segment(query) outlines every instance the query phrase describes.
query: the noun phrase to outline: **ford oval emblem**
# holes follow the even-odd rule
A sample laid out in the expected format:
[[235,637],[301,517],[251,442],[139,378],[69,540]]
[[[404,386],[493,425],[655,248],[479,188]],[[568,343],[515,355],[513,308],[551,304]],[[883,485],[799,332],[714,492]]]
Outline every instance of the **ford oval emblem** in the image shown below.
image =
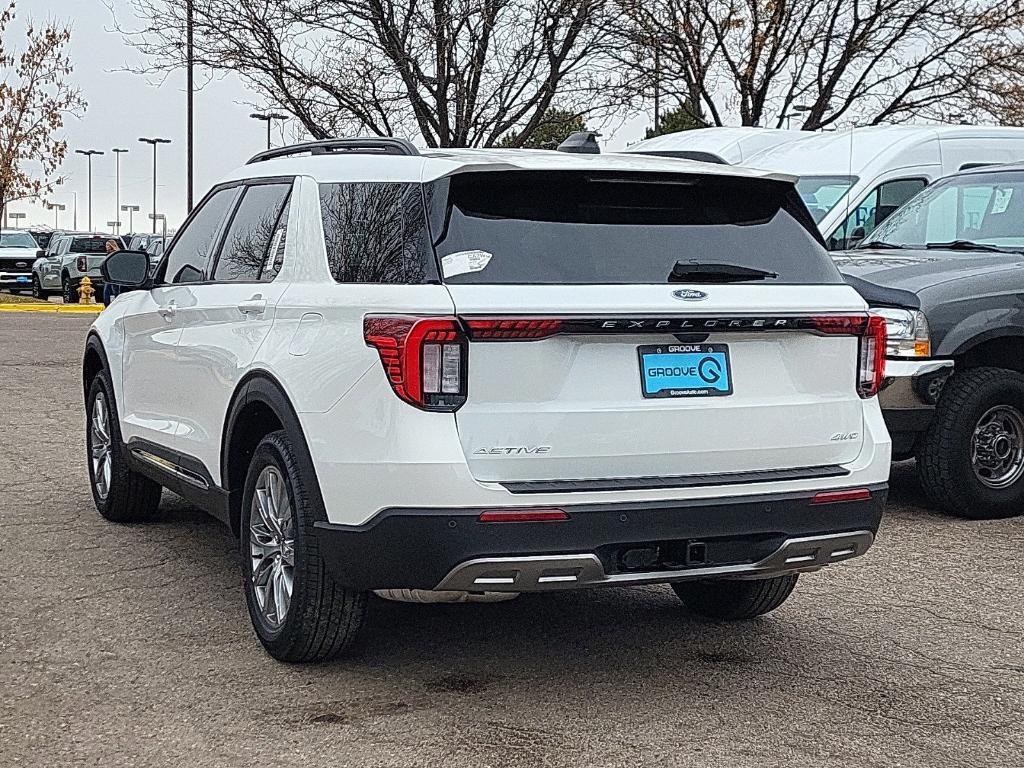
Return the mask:
[[702,291],[694,289],[680,289],[672,292],[672,296],[677,299],[687,301],[700,301],[707,298],[708,294]]
[[24,268],[28,266],[27,262],[17,262],[15,266],[18,268]]

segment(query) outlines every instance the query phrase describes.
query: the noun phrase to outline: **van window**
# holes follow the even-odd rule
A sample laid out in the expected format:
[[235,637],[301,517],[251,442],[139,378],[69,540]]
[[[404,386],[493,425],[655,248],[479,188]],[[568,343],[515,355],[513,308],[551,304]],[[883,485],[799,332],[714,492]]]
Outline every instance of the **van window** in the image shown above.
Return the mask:
[[802,176],[797,182],[797,190],[816,223],[820,223],[825,216],[833,209],[838,202],[859,179],[854,176]]
[[443,282],[459,284],[666,284],[677,262],[723,263],[774,272],[778,283],[835,283],[841,278],[819,242],[817,231],[791,183],[725,176],[645,173],[511,171],[460,174],[428,185],[429,219]]
[[421,188],[419,184],[401,183],[334,183],[320,185],[321,214],[328,262],[331,273],[335,280],[342,283],[387,283],[416,284],[436,281],[436,270],[427,233]]
[[927,185],[927,180],[922,178],[894,180],[882,183],[866,196],[847,218],[830,236],[828,240],[830,250],[840,250],[851,247],[858,240],[865,238],[900,207]]

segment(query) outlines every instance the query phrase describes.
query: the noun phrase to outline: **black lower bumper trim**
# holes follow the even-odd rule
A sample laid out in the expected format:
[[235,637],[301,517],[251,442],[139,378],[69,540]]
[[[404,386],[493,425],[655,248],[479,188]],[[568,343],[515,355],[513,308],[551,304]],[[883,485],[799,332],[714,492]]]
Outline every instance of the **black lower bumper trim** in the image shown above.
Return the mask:
[[[456,565],[476,558],[578,553],[595,555],[609,575],[627,570],[631,553],[641,549],[655,552],[644,564],[645,569],[722,566],[758,562],[778,549],[787,539],[853,531],[877,532],[887,494],[887,485],[870,486],[871,499],[816,505],[811,503],[814,493],[783,494],[667,502],[562,505],[570,520],[551,522],[481,523],[476,520],[483,509],[386,509],[363,526],[342,526],[322,522],[316,524],[319,548],[338,583],[351,589],[435,588]],[[685,561],[696,550],[703,554],[699,562]]]

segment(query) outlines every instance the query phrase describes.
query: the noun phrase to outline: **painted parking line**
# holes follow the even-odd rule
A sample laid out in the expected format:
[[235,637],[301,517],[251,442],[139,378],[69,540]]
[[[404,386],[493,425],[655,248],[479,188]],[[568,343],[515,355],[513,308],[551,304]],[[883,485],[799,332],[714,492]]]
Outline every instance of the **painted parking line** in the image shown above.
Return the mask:
[[104,309],[103,304],[69,304],[69,305],[44,302],[32,303],[27,302],[23,303],[0,303],[0,312],[46,312],[69,313],[98,313]]

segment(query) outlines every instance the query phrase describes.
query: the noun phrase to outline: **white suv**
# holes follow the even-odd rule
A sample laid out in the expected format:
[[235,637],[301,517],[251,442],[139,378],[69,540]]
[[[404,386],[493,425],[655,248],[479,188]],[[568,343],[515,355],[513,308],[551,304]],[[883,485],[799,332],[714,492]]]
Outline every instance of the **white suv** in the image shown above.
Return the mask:
[[418,590],[419,599],[665,582],[697,613],[719,618],[751,618],[781,605],[801,573],[863,554],[873,541],[886,495],[890,445],[875,396],[883,374],[885,326],[841,279],[789,177],[729,167],[653,157],[573,155],[547,151],[417,150],[405,140],[383,139],[321,141],[261,153],[208,194],[178,233],[152,278],[140,252],[115,253],[104,263],[104,279],[132,288],[100,315],[89,334],[84,362],[89,468],[96,507],[108,520],[131,521],[152,516],[164,486],[224,520],[240,538],[249,611],[258,637],[274,657],[293,662],[329,658],[353,641],[370,590]]

